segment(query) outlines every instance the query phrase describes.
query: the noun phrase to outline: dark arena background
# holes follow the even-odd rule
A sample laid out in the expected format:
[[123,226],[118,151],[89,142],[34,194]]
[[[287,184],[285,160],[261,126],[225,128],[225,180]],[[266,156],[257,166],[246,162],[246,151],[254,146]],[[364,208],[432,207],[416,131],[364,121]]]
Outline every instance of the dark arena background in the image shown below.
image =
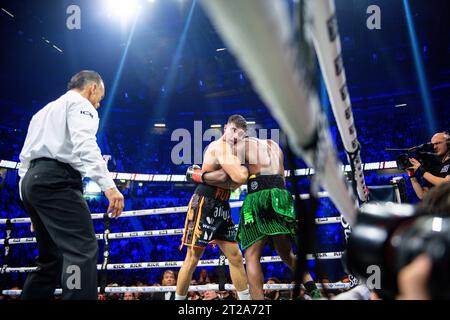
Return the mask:
[[[179,249],[187,208],[174,212],[174,207],[186,207],[196,186],[184,178],[186,169],[198,159],[194,144],[200,141],[203,151],[210,141],[201,137],[210,128],[222,129],[231,114],[242,114],[251,130],[268,133],[268,139],[280,127],[243,68],[211,22],[200,2],[189,0],[81,1],[50,0],[42,1],[18,1],[1,1],[0,18],[0,241],[1,290],[21,290],[27,275],[23,267],[34,267],[38,250],[28,223],[11,223],[11,219],[29,217],[21,203],[18,190],[18,171],[19,157],[32,116],[48,103],[66,92],[67,83],[73,74],[85,69],[97,70],[105,81],[106,93],[99,110],[100,124],[97,141],[115,181],[125,198],[124,213],[146,209],[147,215],[124,217],[109,220],[110,235],[123,233],[109,238],[109,248],[105,248],[105,225],[101,214],[93,222],[99,241],[99,269],[103,263],[105,249],[109,249],[108,271],[99,270],[99,279],[108,287],[159,286],[165,270],[178,271],[186,253],[186,248]],[[419,201],[405,171],[397,169],[396,158],[402,153],[385,148],[408,148],[429,142],[434,133],[450,130],[450,18],[450,3],[445,0],[335,0],[346,78],[361,155],[366,184],[374,196],[414,204]],[[315,269],[315,260],[308,256],[308,265],[315,282],[330,285],[334,295],[348,287],[352,280],[343,268],[341,257],[346,241],[338,210],[324,191],[316,214],[318,251],[323,271],[320,278]],[[350,182],[352,173],[327,93],[324,79],[317,64],[314,84],[328,122],[333,144]],[[219,247],[209,246],[201,260],[206,262],[195,270],[193,285],[220,283]],[[276,259],[277,253],[268,245],[262,253],[266,260],[262,264],[266,282],[272,277],[272,283],[291,284],[296,278],[283,263]],[[285,151],[285,170],[304,169],[297,171],[297,189],[304,199],[303,204],[308,207],[312,172],[300,157],[288,162],[286,143],[281,132],[280,144]],[[104,214],[109,204],[95,183],[84,180],[84,194],[92,213]],[[172,134],[178,129],[186,129],[190,135],[188,163],[173,163],[173,151],[181,141]],[[372,4],[381,8],[380,28],[368,28],[372,12],[367,11]],[[244,188],[233,193],[231,203],[242,201],[247,193]],[[124,294],[106,293],[103,299],[124,299]],[[239,205],[232,205],[233,220],[238,223]],[[280,292],[282,299],[291,299],[291,290]],[[292,13],[297,1],[286,0]],[[287,187],[293,192],[293,179],[287,178]],[[15,299],[16,295],[0,295],[4,299]],[[152,299],[151,292],[140,296]],[[79,10],[80,21],[73,16]]]

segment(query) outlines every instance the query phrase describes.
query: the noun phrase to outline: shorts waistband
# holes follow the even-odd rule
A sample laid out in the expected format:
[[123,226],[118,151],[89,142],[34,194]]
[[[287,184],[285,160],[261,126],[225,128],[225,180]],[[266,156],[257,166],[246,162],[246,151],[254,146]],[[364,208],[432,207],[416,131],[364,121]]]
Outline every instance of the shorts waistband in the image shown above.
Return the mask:
[[260,174],[252,174],[249,178],[247,183],[248,193],[252,193],[267,189],[279,188],[280,189],[285,189],[285,183],[283,177],[279,174],[272,175]]
[[195,190],[194,193],[200,196],[204,196],[218,200],[223,202],[227,202],[229,199],[231,194],[230,190],[224,189],[217,187],[211,186],[204,184],[199,184]]

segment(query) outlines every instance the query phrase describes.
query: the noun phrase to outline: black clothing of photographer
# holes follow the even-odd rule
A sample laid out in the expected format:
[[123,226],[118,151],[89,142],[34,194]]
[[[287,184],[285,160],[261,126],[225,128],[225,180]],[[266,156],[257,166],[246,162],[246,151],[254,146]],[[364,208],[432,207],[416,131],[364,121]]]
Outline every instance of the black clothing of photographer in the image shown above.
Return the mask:
[[[416,194],[419,199],[422,199],[427,192],[433,187],[450,181],[450,135],[446,132],[436,133],[432,138],[431,141],[435,153],[439,160],[434,164],[426,168],[417,160],[413,158],[409,159],[412,165],[411,167],[407,168],[408,173],[410,176],[412,185]],[[423,186],[420,183],[418,177],[422,177],[424,181]]]

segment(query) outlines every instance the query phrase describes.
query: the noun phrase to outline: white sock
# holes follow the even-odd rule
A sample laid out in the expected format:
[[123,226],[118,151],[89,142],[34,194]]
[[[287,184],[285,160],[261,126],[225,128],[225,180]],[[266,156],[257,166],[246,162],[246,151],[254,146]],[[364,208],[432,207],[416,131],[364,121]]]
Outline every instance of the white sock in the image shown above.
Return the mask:
[[248,289],[241,291],[237,291],[237,293],[240,301],[241,300],[252,300],[249,292],[249,289]]
[[175,293],[175,300],[186,300],[187,295],[179,295]]

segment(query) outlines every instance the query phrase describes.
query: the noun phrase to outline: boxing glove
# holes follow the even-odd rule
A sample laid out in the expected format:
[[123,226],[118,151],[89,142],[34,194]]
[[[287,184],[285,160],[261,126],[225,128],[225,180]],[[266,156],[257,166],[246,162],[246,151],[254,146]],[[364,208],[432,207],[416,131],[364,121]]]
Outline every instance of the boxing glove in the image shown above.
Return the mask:
[[193,165],[188,168],[186,172],[186,180],[189,182],[199,183],[203,183],[203,178],[202,178],[204,173],[198,165]]

